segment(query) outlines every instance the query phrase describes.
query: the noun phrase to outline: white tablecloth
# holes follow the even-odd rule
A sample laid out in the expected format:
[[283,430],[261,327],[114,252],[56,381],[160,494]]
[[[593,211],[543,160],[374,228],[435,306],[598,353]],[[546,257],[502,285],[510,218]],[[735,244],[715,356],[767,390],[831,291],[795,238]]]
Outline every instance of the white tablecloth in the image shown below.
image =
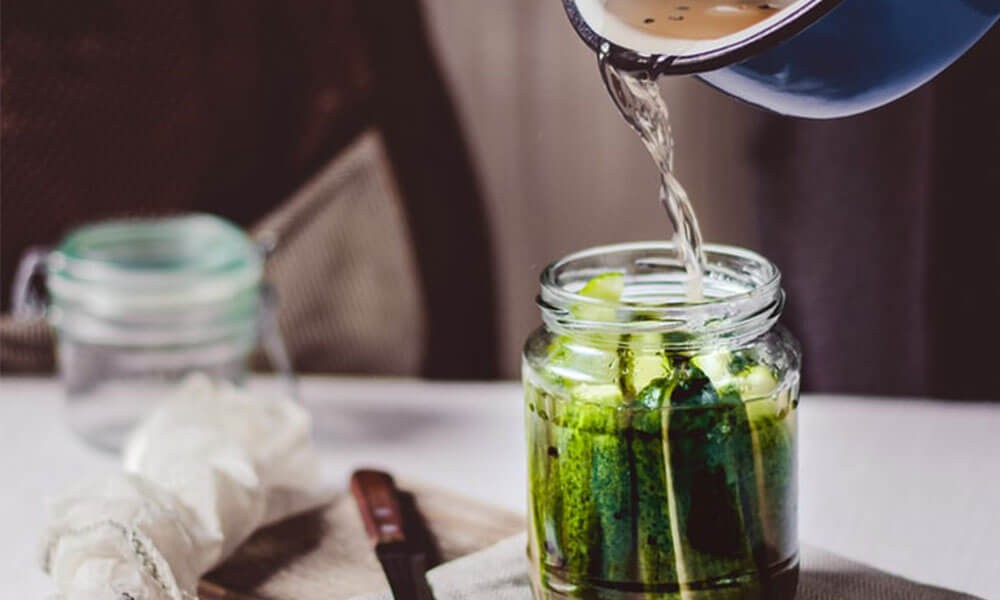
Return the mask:
[[[990,600],[1000,599],[1000,405],[846,397],[806,396],[800,410],[801,532],[803,539],[849,557],[922,582],[975,594]],[[304,379],[303,394],[315,415],[327,476],[332,484],[343,485],[350,470],[362,464],[387,468],[401,478],[427,482],[523,513],[525,493],[524,448],[519,384],[430,383],[408,380]],[[115,458],[88,449],[69,432],[62,422],[60,388],[53,379],[0,379],[0,599],[41,599],[53,589],[36,564],[36,546],[45,521],[42,498],[77,482],[117,469]],[[257,380],[254,386],[273,387],[274,381]]]

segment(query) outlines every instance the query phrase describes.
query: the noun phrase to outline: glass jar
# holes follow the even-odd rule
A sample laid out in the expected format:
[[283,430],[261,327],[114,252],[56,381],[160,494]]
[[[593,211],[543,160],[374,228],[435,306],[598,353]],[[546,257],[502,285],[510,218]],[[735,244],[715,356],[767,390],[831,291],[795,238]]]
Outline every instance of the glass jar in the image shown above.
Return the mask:
[[535,599],[644,599],[793,598],[798,580],[796,422],[801,358],[796,342],[777,323],[784,300],[778,268],[757,254],[733,247],[708,246],[703,300],[689,301],[686,296],[687,278],[675,249],[669,243],[636,243],[590,249],[562,259],[543,270],[538,301],[545,322],[525,343],[522,374],[525,389],[529,503],[529,554]]
[[[276,325],[274,293],[262,282],[264,252],[238,227],[213,215],[195,214],[164,218],[109,221],[84,226],[68,234],[55,250],[35,249],[24,258],[15,286],[14,313],[23,316],[44,314],[56,332],[58,369],[64,385],[70,426],[89,442],[104,449],[117,449],[128,431],[164,393],[189,374],[198,373],[239,384],[246,378],[249,356],[260,340],[294,393],[294,377]],[[44,273],[48,302],[32,294],[31,279]]]

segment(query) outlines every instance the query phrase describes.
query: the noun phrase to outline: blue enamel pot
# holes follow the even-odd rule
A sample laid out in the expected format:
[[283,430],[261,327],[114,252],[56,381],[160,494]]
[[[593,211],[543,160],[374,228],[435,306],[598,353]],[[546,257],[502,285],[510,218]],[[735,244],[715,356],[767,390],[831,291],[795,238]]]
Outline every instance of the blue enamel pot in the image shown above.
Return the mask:
[[[770,111],[791,116],[822,119],[848,116],[872,110],[909,93],[937,75],[971,48],[1000,18],[1000,0],[795,0],[757,26],[718,40],[684,45],[629,35],[622,26],[616,28],[602,8],[607,0],[563,0],[568,16],[583,40],[595,51],[607,51],[612,63],[623,69],[647,72],[655,76],[692,74],[725,93]],[[998,70],[983,77],[1000,76],[1000,64]]]

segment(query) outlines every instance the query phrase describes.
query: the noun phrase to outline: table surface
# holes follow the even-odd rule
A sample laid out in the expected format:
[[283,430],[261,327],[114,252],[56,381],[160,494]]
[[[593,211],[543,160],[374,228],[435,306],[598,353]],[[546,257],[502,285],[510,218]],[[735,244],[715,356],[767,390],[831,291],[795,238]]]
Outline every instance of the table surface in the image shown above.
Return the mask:
[[[995,599],[1000,595],[1000,405],[836,396],[804,396],[800,406],[800,532],[804,540],[915,580]],[[516,383],[437,383],[400,379],[307,378],[302,381],[303,400],[313,412],[327,481],[342,488],[351,469],[362,465],[383,467],[406,479],[418,480],[523,513],[525,493],[524,448],[520,386]],[[37,542],[46,521],[44,498],[75,484],[115,471],[115,458],[90,449],[72,435],[62,421],[61,387],[52,379],[0,378],[0,520],[3,542],[0,546],[0,598],[43,598],[54,590],[37,565]],[[251,385],[263,391],[277,390],[276,381],[258,378]]]

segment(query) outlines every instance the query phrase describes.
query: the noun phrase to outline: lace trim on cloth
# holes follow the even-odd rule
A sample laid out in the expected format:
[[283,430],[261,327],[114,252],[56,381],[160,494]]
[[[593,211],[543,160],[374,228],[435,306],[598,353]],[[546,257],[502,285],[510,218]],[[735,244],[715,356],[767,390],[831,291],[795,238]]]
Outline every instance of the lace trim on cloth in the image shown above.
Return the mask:
[[[42,567],[45,573],[51,575],[52,565],[52,555],[58,543],[66,538],[84,538],[106,528],[113,530],[129,545],[135,558],[146,575],[158,585],[170,600],[198,600],[198,596],[180,589],[173,577],[169,565],[149,538],[139,530],[125,526],[121,523],[109,520],[83,527],[54,533],[43,548]],[[130,591],[113,590],[113,593],[120,594],[118,600],[148,600]]]
[[208,562],[218,553],[212,550],[220,544],[219,535],[199,533],[207,528],[196,513],[185,505],[182,499],[163,487],[138,475],[129,474],[87,486],[53,502],[51,510],[57,517],[43,540],[41,561],[43,570],[61,583],[60,587],[73,590],[73,600],[85,592],[106,593],[110,591],[133,600],[197,600],[196,585],[201,571],[211,566]]

